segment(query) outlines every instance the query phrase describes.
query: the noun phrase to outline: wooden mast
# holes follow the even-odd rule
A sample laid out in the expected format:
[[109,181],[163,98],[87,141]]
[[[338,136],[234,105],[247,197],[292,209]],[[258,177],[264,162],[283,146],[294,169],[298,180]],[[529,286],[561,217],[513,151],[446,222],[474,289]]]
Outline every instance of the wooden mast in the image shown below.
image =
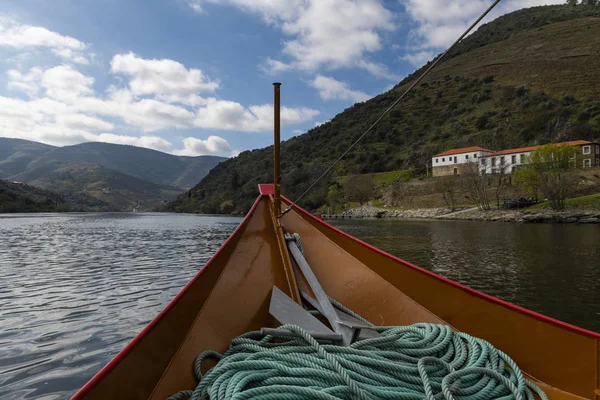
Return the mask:
[[281,208],[280,185],[281,181],[280,170],[280,89],[281,83],[275,81],[274,86],[274,209],[276,218],[281,218]]

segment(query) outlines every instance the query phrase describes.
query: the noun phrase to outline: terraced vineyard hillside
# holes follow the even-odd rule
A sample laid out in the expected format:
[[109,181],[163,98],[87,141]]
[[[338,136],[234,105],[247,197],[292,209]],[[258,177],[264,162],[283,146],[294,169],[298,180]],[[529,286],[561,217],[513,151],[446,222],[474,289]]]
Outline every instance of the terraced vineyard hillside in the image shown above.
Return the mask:
[[[450,148],[477,145],[488,148],[498,149],[577,139],[600,139],[600,6],[566,5],[529,8],[504,16],[480,28],[443,62],[407,99],[397,106],[345,160],[300,205],[313,210],[325,204],[335,177],[424,167],[432,155]],[[327,123],[282,143],[282,191],[288,198],[297,196],[370,125],[374,122],[421,71],[417,71],[390,91],[348,108]],[[256,184],[272,181],[272,147],[244,152],[237,157],[219,164],[196,186],[162,209],[169,211],[243,213],[248,210],[257,194]]]

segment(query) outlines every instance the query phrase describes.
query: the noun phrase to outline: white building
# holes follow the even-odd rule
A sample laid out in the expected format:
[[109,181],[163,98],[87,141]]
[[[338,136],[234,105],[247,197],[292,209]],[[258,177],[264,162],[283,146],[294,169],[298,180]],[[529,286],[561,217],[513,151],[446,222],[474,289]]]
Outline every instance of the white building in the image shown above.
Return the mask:
[[[529,155],[534,151],[543,146],[530,146],[530,147],[502,150],[485,156],[479,159],[479,168],[481,173],[494,174],[512,174],[517,168],[525,163]],[[581,156],[577,156],[577,162],[582,164],[576,166],[579,168],[600,167],[600,144],[583,140],[579,140],[555,144],[560,145],[566,144],[581,148]]]
[[479,160],[495,152],[494,151],[475,146],[471,147],[463,148],[449,150],[436,155],[432,158],[433,176],[460,175],[468,164],[473,163],[479,163]]

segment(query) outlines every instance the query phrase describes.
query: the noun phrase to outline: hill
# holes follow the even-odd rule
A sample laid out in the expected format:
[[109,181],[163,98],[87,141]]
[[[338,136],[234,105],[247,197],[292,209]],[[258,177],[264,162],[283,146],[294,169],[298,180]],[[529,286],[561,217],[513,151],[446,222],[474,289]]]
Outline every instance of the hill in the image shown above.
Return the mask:
[[77,211],[113,211],[116,210],[109,205],[99,200],[86,196],[64,196],[25,184],[0,180],[0,213],[29,212],[54,212]]
[[[583,5],[574,7],[565,5],[529,8],[507,15],[481,27],[469,37],[414,91],[389,114],[382,121],[301,204],[312,210],[324,205],[334,177],[424,167],[432,155],[450,148],[477,145],[488,148],[508,148],[574,139],[594,139],[600,137],[600,102],[598,97],[600,77],[600,7]],[[282,143],[282,192],[291,199],[297,196],[363,133],[418,75],[417,71],[388,92],[348,108],[329,122]],[[196,186],[162,209],[169,211],[245,213],[257,194],[256,183],[272,182],[272,146],[264,149],[243,152],[237,157],[219,164]]]
[[38,176],[34,179],[26,173],[17,175],[14,178],[26,180],[33,186],[48,190],[52,190],[57,192],[89,196],[112,205],[119,210],[130,211],[136,208],[140,210],[149,210],[157,206],[166,200],[175,198],[180,190],[171,186],[154,184],[92,163],[62,163],[55,162],[44,164],[41,168],[50,171],[43,174],[38,174],[35,168],[32,175]]
[[201,179],[217,164],[227,158],[215,156],[207,156],[191,157],[177,156],[145,148],[96,142],[89,142],[76,145],[56,148],[46,154],[46,157],[62,161],[93,163],[147,181],[187,189],[193,186]]
[[143,148],[105,143],[85,143],[73,146],[57,147],[18,139],[0,138],[0,179],[25,182],[43,189],[55,191],[68,196],[77,194],[95,197],[102,204],[109,203],[112,209],[129,210],[136,208],[147,210],[154,208],[166,200],[172,200],[182,190],[190,187],[204,177],[208,171],[225,158],[212,156],[188,157],[181,157]]
[[45,162],[52,161],[75,163],[93,163],[116,171],[125,174],[154,183],[173,186],[183,189],[190,188],[206,175],[210,169],[227,158],[215,156],[203,156],[193,157],[177,156],[149,149],[132,146],[97,142],[84,143],[72,146],[56,147],[20,139],[0,138],[0,178],[5,178],[25,172],[33,166],[40,165]]

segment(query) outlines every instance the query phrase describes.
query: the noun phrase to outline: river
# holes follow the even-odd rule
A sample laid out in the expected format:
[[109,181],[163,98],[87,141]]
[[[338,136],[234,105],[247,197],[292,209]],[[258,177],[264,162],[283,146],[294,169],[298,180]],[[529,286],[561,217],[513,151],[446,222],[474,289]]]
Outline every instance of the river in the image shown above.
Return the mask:
[[[107,362],[167,304],[218,248],[239,223],[241,218],[167,214],[123,213],[119,214],[33,214],[0,215],[0,399],[62,399],[72,394]],[[506,300],[589,329],[600,331],[600,232],[599,226],[541,225],[455,221],[337,220],[334,225],[393,254],[440,274]]]

